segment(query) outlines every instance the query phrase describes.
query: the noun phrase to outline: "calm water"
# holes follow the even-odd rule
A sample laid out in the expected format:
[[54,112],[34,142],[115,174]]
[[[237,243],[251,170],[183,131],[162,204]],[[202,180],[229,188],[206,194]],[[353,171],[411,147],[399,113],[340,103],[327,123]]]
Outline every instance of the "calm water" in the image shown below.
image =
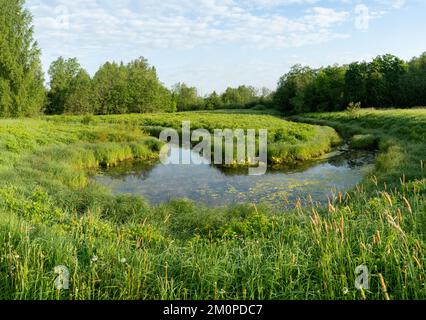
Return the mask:
[[[94,179],[98,182],[108,187],[116,194],[135,194],[144,196],[152,204],[164,203],[174,199],[184,198],[196,201],[200,201],[211,206],[239,203],[259,203],[264,202],[284,207],[292,205],[297,199],[306,200],[312,198],[313,201],[322,203],[327,201],[327,198],[340,191],[346,191],[352,188],[360,182],[366,174],[374,168],[375,154],[370,152],[350,150],[342,147],[321,160],[293,168],[277,170],[269,168],[267,174],[260,176],[248,176],[248,169],[232,169],[206,165],[164,165],[160,163],[148,164],[133,162],[124,163],[117,167],[100,172]],[[170,157],[190,158],[200,160],[200,156],[190,151],[174,147]]]

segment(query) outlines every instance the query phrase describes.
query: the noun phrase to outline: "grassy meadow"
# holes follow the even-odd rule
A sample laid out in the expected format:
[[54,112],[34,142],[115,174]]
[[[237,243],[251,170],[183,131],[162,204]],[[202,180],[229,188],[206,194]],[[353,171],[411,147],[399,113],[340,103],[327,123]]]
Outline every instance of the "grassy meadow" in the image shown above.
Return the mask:
[[[425,299],[426,225],[426,110],[371,111],[307,114],[291,119],[311,125],[286,121],[270,115],[192,113],[112,116],[48,117],[36,120],[0,120],[0,299],[233,299]],[[269,144],[274,156],[287,161],[304,160],[327,152],[338,139],[334,128],[358,148],[379,148],[375,173],[365,179],[364,183],[346,194],[337,194],[326,207],[312,206],[303,207],[296,202],[293,209],[284,212],[267,206],[235,205],[219,208],[208,208],[200,204],[179,200],[153,207],[139,196],[113,196],[109,190],[90,181],[90,173],[100,166],[113,166],[124,160],[135,159],[150,161],[157,159],[161,143],[147,134],[149,128],[178,127],[182,120],[192,120],[192,128],[266,128],[270,130]],[[70,269],[70,289],[61,291],[56,289],[54,268],[61,264]],[[370,289],[358,291],[354,285],[358,265],[366,265],[371,273]]]
[[172,128],[180,132],[183,121],[191,121],[191,130],[200,129],[208,129],[212,134],[215,129],[268,129],[268,163],[276,165],[288,165],[316,158],[328,152],[342,140],[332,127],[301,124],[285,121],[277,115],[260,114],[254,110],[254,114],[244,110],[239,113],[234,110],[230,112],[183,112],[175,114],[168,113],[150,114],[141,114],[106,116],[91,117],[83,116],[66,116],[46,117],[50,121],[72,123],[87,123],[96,124],[101,123],[123,125],[132,128],[140,128],[152,136],[159,137],[160,132],[167,128]]

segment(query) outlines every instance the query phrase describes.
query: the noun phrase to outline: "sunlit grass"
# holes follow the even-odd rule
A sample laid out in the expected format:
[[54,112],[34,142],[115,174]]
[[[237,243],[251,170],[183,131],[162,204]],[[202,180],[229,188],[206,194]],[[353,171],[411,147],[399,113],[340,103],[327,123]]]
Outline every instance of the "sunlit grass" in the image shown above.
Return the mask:
[[[340,139],[335,130],[329,127],[323,127],[304,124],[297,124],[286,121],[279,117],[267,114],[255,114],[247,112],[241,113],[219,111],[217,112],[186,112],[171,114],[167,113],[161,114],[149,114],[105,116],[94,117],[90,120],[95,123],[109,123],[125,125],[134,128],[142,129],[154,136],[159,137],[161,131],[165,128],[172,128],[181,131],[183,121],[190,121],[192,130],[203,128],[209,130],[212,134],[215,129],[268,129],[268,161],[273,164],[291,164],[316,158],[330,151],[332,147],[339,143]],[[77,123],[90,121],[86,116],[58,116],[46,118],[50,121]]]
[[[212,208],[184,201],[177,201],[151,208],[141,197],[111,195],[108,190],[90,181],[89,171],[100,165],[115,165],[121,160],[131,158],[150,159],[156,157],[160,145],[157,140],[145,135],[139,130],[143,117],[127,116],[134,124],[123,121],[126,117],[88,117],[80,121],[0,120],[0,299],[365,299],[406,299],[425,299],[426,224],[425,131],[426,113],[422,110],[381,112],[370,110],[361,113],[360,118],[352,119],[345,113],[308,115],[298,120],[330,125],[350,137],[357,135],[374,135],[378,140],[380,150],[375,175],[369,176],[363,184],[346,194],[336,194],[327,207],[302,207],[297,202],[294,209],[283,212],[268,207],[247,205]],[[58,291],[54,285],[54,268],[61,264],[70,269],[70,290]],[[362,292],[355,289],[355,267],[366,265],[371,273],[370,289]],[[288,124],[295,129],[299,124]]]

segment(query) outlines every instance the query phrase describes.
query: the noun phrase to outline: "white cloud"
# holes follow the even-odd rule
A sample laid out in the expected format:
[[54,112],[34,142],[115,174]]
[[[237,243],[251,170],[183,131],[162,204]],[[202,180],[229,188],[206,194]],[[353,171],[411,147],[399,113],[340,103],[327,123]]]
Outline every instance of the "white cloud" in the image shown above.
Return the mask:
[[319,2],[319,0],[255,0],[251,1],[256,5],[263,6],[270,6],[289,5],[296,5],[309,4],[313,4]]
[[[325,42],[339,34],[332,30],[333,25],[344,21],[347,13],[325,8],[316,7],[300,17],[291,19],[279,14],[262,14],[250,11],[240,4],[231,0],[200,0],[196,1],[184,0],[179,1],[173,0],[161,2],[149,0],[139,1],[136,6],[128,1],[117,2],[107,1],[101,4],[95,0],[87,1],[77,0],[67,3],[63,1],[52,1],[48,4],[37,4],[34,0],[29,2],[30,8],[35,16],[36,31],[42,45],[54,49],[55,46],[49,45],[53,40],[56,44],[67,42],[77,46],[98,43],[100,48],[110,45],[115,46],[131,41],[134,46],[173,48],[189,48],[200,45],[211,44],[243,44],[255,47],[271,46],[276,47],[291,47],[310,43],[316,34],[323,35],[318,38]],[[295,4],[316,2],[316,0],[255,0],[261,4]],[[64,8],[68,15],[64,15],[64,9],[58,14],[57,7]]]
[[[130,55],[133,59],[150,51],[162,52],[197,48],[213,48],[220,46],[261,50],[291,48],[324,43],[337,39],[348,39],[351,28],[355,30],[355,14],[354,9],[359,0],[335,0],[331,1],[307,0],[161,0],[28,0],[27,5],[34,15],[35,35],[43,52],[43,61],[45,68],[58,56],[77,57],[92,73],[104,60],[125,59]],[[388,10],[400,8],[405,4],[405,0],[374,0],[369,2],[371,18],[382,16]],[[268,72],[273,71],[271,66]]]

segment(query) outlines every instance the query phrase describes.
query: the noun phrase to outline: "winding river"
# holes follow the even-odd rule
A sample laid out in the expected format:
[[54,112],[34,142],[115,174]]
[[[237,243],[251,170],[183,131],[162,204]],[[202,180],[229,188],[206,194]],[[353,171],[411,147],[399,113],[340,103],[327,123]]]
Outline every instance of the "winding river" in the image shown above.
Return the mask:
[[[280,169],[268,168],[266,175],[256,176],[250,176],[247,169],[234,169],[202,164],[196,164],[182,165],[155,163],[126,162],[117,167],[101,171],[94,177],[95,181],[111,189],[114,194],[125,194],[142,195],[153,205],[164,203],[174,199],[180,199],[184,198],[211,206],[217,206],[241,203],[265,203],[281,207],[292,207],[297,200],[315,202],[319,204],[327,202],[328,197],[333,197],[339,192],[344,192],[356,186],[374,168],[375,156],[374,152],[351,150],[345,145],[340,147],[325,157],[293,168]],[[200,155],[176,146],[169,156],[192,159],[199,163]]]

